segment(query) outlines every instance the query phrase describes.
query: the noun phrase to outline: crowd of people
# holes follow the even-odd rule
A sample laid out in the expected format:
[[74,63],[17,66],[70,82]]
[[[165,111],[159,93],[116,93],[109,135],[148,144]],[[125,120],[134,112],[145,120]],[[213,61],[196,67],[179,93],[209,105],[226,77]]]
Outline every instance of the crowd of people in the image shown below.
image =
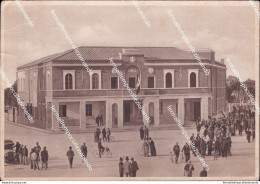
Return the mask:
[[[231,151],[232,145],[232,141],[231,136],[235,136],[237,130],[240,137],[244,131],[247,138],[247,142],[250,143],[252,137],[253,142],[255,138],[255,114],[251,110],[251,108],[244,106],[234,106],[231,113],[230,111],[227,116],[221,111],[222,116],[218,118],[209,116],[208,120],[197,120],[196,123],[197,137],[193,133],[189,140],[192,141],[202,157],[205,158],[205,156],[213,156],[215,161],[219,157],[227,158],[228,156],[232,156]],[[186,176],[192,176],[192,171],[194,171],[194,168],[190,161],[190,157],[191,151],[195,157],[196,153],[188,143],[186,143],[181,150],[177,142],[172,149],[175,158],[172,160],[177,164],[179,160],[180,153],[182,154],[184,162],[187,163],[184,168]],[[207,176],[207,172],[204,168],[201,172],[200,176]],[[201,134],[201,129],[204,129],[202,135]]]

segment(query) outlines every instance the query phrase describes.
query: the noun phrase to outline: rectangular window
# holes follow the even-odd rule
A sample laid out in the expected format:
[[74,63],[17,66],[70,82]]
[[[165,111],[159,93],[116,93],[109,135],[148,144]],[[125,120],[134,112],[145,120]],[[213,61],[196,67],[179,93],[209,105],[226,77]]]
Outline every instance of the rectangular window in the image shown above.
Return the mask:
[[67,116],[66,113],[66,105],[59,105],[59,116],[62,117],[66,117]]
[[86,116],[92,116],[92,104],[86,104]]
[[111,77],[111,89],[118,89],[118,77]]
[[148,77],[148,88],[154,88],[154,76],[150,77]]
[[187,106],[185,102],[184,104],[184,111],[185,117],[187,114]]
[[176,114],[178,114],[178,103],[176,103]]
[[129,77],[129,87],[131,88],[135,88],[135,77]]
[[160,102],[160,114],[163,114],[163,102]]

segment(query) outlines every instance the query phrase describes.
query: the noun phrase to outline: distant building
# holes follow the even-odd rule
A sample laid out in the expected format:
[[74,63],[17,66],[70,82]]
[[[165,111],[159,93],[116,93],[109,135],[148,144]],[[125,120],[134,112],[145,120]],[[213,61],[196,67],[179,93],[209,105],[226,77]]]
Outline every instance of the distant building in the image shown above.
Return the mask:
[[[70,50],[43,58],[17,68],[18,90],[20,96],[27,108],[34,118],[35,122],[32,126],[40,127],[46,129],[58,130],[60,125],[56,118],[52,113],[50,108],[53,104],[57,111],[65,122],[67,126],[75,126],[81,128],[96,126],[95,119],[98,114],[102,114],[105,123],[107,127],[121,127],[135,125],[142,125],[145,120],[136,105],[118,77],[108,59],[112,57],[118,68],[123,74],[130,87],[136,92],[136,84],[139,76],[141,85],[140,91],[137,96],[142,104],[144,110],[150,117],[152,121],[150,126],[159,126],[163,124],[171,124],[175,123],[167,108],[170,105],[181,121],[193,121],[201,117],[201,119],[207,119],[209,115],[215,115],[226,108],[226,67],[223,63],[215,61],[215,52],[209,49],[199,50],[197,52],[201,58],[205,66],[210,72],[208,76],[203,72],[202,68],[191,52],[182,50],[174,47],[80,47],[79,51],[94,73],[90,76],[73,50]],[[24,114],[22,109],[19,107],[18,122],[31,125]]]

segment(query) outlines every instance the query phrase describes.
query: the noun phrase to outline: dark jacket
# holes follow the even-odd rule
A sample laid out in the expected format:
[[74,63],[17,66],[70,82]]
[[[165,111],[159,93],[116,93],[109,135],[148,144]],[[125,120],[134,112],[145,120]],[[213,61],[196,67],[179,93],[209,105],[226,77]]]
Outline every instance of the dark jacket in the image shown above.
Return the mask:
[[123,173],[124,171],[124,169],[123,164],[124,166],[123,162],[120,161],[119,164],[119,173]]
[[24,147],[23,150],[23,156],[28,157],[28,149]]
[[138,165],[136,161],[133,161],[131,165],[131,171],[134,172],[138,170],[139,169]]
[[41,160],[44,161],[48,161],[48,156],[49,158],[48,153],[48,151],[47,150],[43,150],[42,152],[41,150]]
[[66,155],[68,156],[68,159],[70,159],[74,157],[74,152],[72,150],[68,150]]

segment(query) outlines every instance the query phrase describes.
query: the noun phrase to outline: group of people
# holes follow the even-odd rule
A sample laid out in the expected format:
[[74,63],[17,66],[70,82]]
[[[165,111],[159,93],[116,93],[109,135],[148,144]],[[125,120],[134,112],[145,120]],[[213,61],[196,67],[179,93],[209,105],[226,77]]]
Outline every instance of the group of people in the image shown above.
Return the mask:
[[147,126],[146,127],[145,125],[144,130],[142,126],[139,131],[140,133],[140,139],[143,140],[144,139],[148,139],[149,137],[149,130]]
[[144,157],[155,156],[156,156],[156,149],[155,144],[151,137],[148,138],[146,139],[147,138],[143,139],[144,141],[142,145],[142,149],[141,152],[143,152]]
[[[36,146],[32,148],[30,154],[28,154],[28,150],[26,145],[22,145],[18,142],[16,142],[15,146],[14,144],[17,164],[21,164],[26,165],[30,164],[30,168],[36,170],[36,169],[40,170],[39,163],[41,160],[42,165],[41,169],[45,168],[46,170],[48,167],[48,158],[49,156],[46,147],[42,148],[44,149],[42,151],[41,148],[38,142],[36,142]],[[29,159],[28,157],[29,155]]]
[[123,159],[124,158],[120,157],[119,162],[119,173],[120,177],[124,177],[125,174],[125,177],[136,177],[136,173],[139,168],[137,163],[134,159],[133,157],[132,157],[129,162],[129,157],[127,156],[126,155],[125,162],[123,162]]
[[104,126],[103,117],[103,115],[102,114],[98,114],[96,117],[96,122],[97,126],[102,127],[100,126]]
[[16,164],[20,164],[27,165],[29,161],[28,158],[28,150],[26,145],[23,145],[18,142],[16,142],[15,146],[14,144],[15,152],[15,156]]
[[[253,141],[255,138],[255,118],[254,114],[249,107],[242,106],[236,107],[234,106],[232,111],[226,116],[222,112],[222,117],[217,119],[209,116],[209,120],[196,121],[197,136],[195,137],[193,133],[189,140],[192,141],[200,154],[203,158],[207,155],[208,156],[214,156],[214,160],[217,160],[218,157],[225,157],[232,156],[231,152],[232,144],[231,136],[236,136],[236,129],[241,137],[243,131],[246,133],[247,141],[250,142],[251,135]],[[191,151],[195,157],[196,153],[188,143],[186,143],[181,150],[177,142],[172,149],[175,157],[173,161],[177,164],[179,160],[180,153],[182,153],[184,160],[186,164],[184,170],[187,176],[192,176],[192,171],[194,171],[194,168],[190,161],[190,157]],[[204,168],[201,172],[200,176],[207,176],[207,172]],[[200,132],[203,127],[204,129],[202,136],[200,136]],[[214,152],[214,154],[211,153]]]
[[94,142],[98,142],[102,137],[103,141],[107,141],[109,142],[110,140],[111,132],[109,128],[107,128],[103,127],[102,132],[98,127],[94,132]]

